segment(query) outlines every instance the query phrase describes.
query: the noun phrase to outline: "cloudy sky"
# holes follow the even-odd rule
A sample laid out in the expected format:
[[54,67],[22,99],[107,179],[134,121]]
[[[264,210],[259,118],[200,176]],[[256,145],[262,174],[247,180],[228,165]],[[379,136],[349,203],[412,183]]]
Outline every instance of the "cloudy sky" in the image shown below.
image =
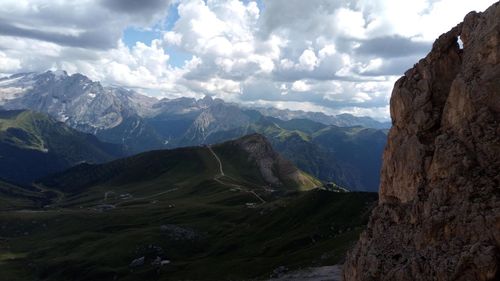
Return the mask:
[[344,112],[384,119],[388,118],[388,102],[393,82],[404,72],[428,52],[435,38],[461,21],[470,10],[482,11],[496,1],[491,0],[337,0],[137,0],[2,0],[0,4],[0,76],[21,72],[63,69],[71,73],[80,72],[107,85],[121,85],[153,96],[173,98],[182,96],[201,97],[207,94],[228,100],[247,104],[325,112],[335,114]]

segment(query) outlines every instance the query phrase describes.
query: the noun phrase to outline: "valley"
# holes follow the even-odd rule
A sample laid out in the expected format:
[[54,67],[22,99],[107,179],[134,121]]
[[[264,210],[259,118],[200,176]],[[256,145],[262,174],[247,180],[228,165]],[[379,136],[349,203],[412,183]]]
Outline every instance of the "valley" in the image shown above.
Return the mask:
[[[302,172],[273,152],[269,143],[261,136],[255,135],[238,140],[211,146],[182,148],[171,150],[150,152],[100,165],[84,164],[38,182],[45,192],[31,191],[38,196],[53,197],[37,209],[37,201],[25,194],[23,200],[32,201],[32,205],[14,202],[0,213],[0,249],[4,253],[0,261],[0,271],[11,280],[30,280],[36,278],[47,280],[89,280],[117,278],[121,280],[222,280],[265,279],[278,276],[277,272],[338,263],[361,231],[376,200],[376,194],[332,192],[319,188],[321,183]],[[62,193],[62,198],[47,193],[52,190]]]
[[11,110],[9,111],[0,111],[0,179],[11,181],[24,184],[29,184],[34,180],[52,173],[61,171],[83,162],[92,163],[100,163],[126,156],[124,149],[121,145],[102,142],[95,136],[87,133],[83,133],[71,128],[47,115],[27,110]]

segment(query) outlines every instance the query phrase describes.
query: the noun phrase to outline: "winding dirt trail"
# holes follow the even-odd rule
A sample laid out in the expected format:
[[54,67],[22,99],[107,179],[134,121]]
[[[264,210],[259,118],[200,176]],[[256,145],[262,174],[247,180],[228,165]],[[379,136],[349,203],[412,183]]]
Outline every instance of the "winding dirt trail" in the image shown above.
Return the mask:
[[228,183],[221,180],[222,177],[232,178],[224,174],[222,162],[211,146],[207,146],[207,147],[218,163],[219,165],[219,174],[218,174],[214,176],[214,180],[224,185],[229,186],[235,189],[252,194],[254,196],[262,203],[266,203],[266,201],[254,191],[240,185],[232,183]]
[[222,163],[219,157],[218,156],[213,150],[211,146],[207,146],[207,147],[212,154],[214,156],[217,161],[219,165],[220,174],[219,175],[220,177],[225,176],[223,169]]
[[150,199],[164,194],[172,192],[178,190],[178,188],[174,188],[161,192],[147,196],[143,197],[138,197],[130,199],[130,200],[119,202],[113,206],[119,206],[119,205],[131,202],[137,201]]
[[65,195],[64,194],[64,193],[58,190],[54,189],[50,189],[46,188],[41,185],[34,183],[32,183],[32,186],[39,190],[42,193],[47,193],[51,192],[56,194],[56,197],[53,203],[57,203],[61,202]]

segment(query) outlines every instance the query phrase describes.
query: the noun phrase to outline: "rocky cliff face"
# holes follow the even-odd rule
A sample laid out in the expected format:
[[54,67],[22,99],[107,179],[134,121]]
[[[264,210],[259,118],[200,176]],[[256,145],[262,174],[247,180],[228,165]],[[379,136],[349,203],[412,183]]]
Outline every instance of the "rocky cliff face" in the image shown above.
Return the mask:
[[274,151],[268,140],[263,136],[259,134],[252,134],[234,141],[233,143],[248,154],[248,160],[256,163],[264,180],[268,183],[278,186],[283,184],[280,180],[281,176],[288,176],[291,174],[298,173],[298,169],[289,161],[281,157],[278,153]]
[[[470,12],[461,23],[437,39],[430,53],[396,82],[391,99],[391,114],[393,121],[384,155],[379,205],[374,209],[367,229],[349,255],[344,268],[344,280],[500,280],[500,3],[496,3],[483,13]],[[457,42],[459,37],[463,43],[463,50]]]
[[229,142],[247,153],[248,157],[248,161],[256,163],[260,173],[265,182],[275,187],[293,185],[288,187],[296,185],[305,189],[320,186],[320,182],[295,167],[292,162],[282,157],[279,153],[275,152],[270,142],[263,136],[259,134],[252,134],[233,141]]

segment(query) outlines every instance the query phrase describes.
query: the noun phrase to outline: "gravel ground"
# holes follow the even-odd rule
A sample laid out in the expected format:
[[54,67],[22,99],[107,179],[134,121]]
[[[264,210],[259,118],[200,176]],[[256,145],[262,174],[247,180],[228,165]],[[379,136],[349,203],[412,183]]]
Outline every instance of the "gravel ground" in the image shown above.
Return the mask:
[[298,271],[289,272],[278,278],[269,279],[268,281],[341,281],[342,266],[338,265],[331,266],[327,266],[311,268],[306,269]]

